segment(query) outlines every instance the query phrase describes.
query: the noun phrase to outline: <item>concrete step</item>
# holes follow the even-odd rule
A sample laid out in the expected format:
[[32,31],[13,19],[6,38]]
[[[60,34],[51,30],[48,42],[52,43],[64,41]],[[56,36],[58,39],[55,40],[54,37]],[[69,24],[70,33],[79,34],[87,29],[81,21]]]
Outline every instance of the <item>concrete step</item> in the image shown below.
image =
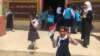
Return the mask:
[[[55,54],[53,53],[46,53],[40,52],[28,51],[0,51],[0,56],[55,56]],[[88,55],[73,55],[75,54],[71,55],[72,56],[90,56]]]
[[[30,43],[27,39],[28,31],[24,30],[15,30],[15,32],[9,32],[11,31],[7,32],[8,33],[4,36],[0,37],[0,56],[55,56],[56,50],[56,48],[53,48],[52,45],[50,38],[48,36],[48,32],[46,31],[38,31],[40,38],[40,39],[35,42],[37,42],[37,46],[39,49],[32,51],[34,50],[28,50],[28,47]],[[77,46],[70,43],[69,46],[70,51],[72,55],[73,56],[100,56],[100,33],[96,32],[98,33],[92,33],[90,43],[91,44],[87,47],[89,48],[84,48],[81,44],[82,41],[80,39],[81,35],[80,33],[76,34],[72,34],[77,40],[79,43]],[[55,35],[56,38],[58,36],[58,32],[56,32]]]
[[54,56],[54,54],[52,53],[44,53],[40,52],[28,51],[0,51],[0,56]]

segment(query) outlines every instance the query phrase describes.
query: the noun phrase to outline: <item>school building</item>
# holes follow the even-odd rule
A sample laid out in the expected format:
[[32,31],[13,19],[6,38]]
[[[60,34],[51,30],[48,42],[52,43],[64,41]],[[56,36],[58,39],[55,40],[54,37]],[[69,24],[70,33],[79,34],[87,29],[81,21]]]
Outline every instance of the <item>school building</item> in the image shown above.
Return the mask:
[[[57,6],[59,5],[57,5],[59,2],[60,6],[62,6],[64,9],[68,3],[73,2],[80,3],[80,4],[88,0],[0,0],[0,36],[5,34],[5,30],[6,22],[4,18],[6,18],[4,16],[9,9],[15,14],[15,19],[18,20],[25,20],[23,19],[28,20],[27,17],[28,19],[28,14],[29,12],[34,10],[34,11],[38,13],[36,14],[40,14],[41,12],[46,10],[46,8],[47,10],[49,6],[52,6],[55,12],[57,11],[55,11]],[[93,6],[94,18],[98,20],[99,20],[100,16],[99,17],[100,14],[100,10],[99,12],[100,8],[100,0],[90,0]]]

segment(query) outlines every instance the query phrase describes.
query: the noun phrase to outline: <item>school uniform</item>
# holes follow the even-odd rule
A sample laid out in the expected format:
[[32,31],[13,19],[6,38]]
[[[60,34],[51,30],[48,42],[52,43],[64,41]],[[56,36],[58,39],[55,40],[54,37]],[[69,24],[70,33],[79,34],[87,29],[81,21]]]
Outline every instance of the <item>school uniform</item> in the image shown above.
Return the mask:
[[63,10],[64,10],[62,6],[58,5],[56,12],[57,25],[57,30],[58,30],[60,26],[64,26],[64,19],[62,13],[63,15]]
[[11,29],[12,30],[14,28],[13,21],[14,14],[12,12],[8,12],[7,15],[7,22],[6,27]]
[[56,56],[71,56],[69,49],[69,39],[67,35],[63,38],[62,38],[59,36],[58,35],[57,44],[58,48],[57,51]]
[[[39,39],[39,35],[36,28],[32,26],[31,22],[30,25],[28,36],[28,40],[30,41],[34,41],[38,39]],[[34,23],[34,22],[33,21],[33,23]]]

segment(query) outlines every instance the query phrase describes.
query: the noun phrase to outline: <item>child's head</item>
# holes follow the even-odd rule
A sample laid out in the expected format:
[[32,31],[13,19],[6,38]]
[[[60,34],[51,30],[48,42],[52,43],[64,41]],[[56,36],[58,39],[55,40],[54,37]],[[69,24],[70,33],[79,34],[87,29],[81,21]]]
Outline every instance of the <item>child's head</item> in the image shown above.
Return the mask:
[[68,32],[68,29],[66,27],[62,26],[59,28],[59,30],[60,36],[64,37]]
[[32,12],[30,12],[29,16],[31,19],[35,19],[36,15],[36,13]]

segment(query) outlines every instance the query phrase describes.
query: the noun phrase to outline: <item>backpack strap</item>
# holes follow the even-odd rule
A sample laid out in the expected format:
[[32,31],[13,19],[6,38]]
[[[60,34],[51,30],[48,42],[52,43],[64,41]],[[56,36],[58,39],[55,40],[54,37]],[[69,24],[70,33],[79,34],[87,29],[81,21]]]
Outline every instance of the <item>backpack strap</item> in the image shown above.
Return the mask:
[[71,14],[72,18],[75,18],[75,13],[73,9],[70,9]]

